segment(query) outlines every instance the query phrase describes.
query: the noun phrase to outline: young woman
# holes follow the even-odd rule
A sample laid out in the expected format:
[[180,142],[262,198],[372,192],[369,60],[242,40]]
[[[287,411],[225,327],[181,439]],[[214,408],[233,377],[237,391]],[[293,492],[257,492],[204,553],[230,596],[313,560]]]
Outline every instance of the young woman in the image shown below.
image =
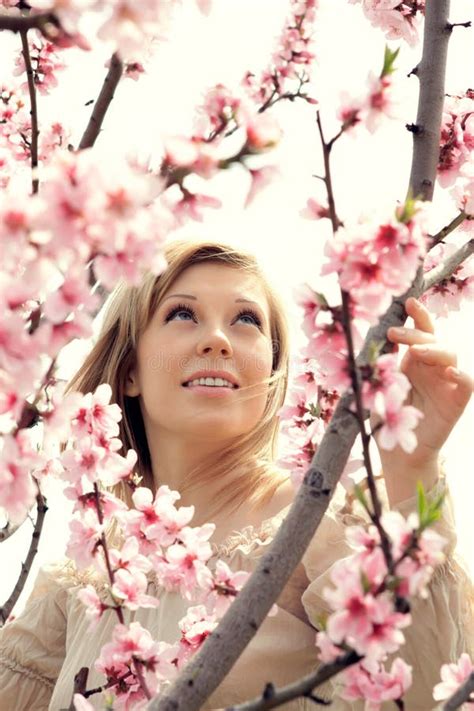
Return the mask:
[[[234,570],[252,570],[287,512],[295,492],[287,477],[274,466],[279,422],[277,414],[283,404],[287,386],[289,349],[287,328],[280,300],[263,276],[253,256],[214,242],[171,242],[167,249],[168,269],[158,278],[148,275],[138,287],[119,286],[110,299],[98,340],[69,387],[84,392],[93,391],[102,381],[110,384],[123,413],[120,436],[126,450],[132,446],[138,453],[137,471],[152,490],[164,483],[181,493],[180,505],[195,505],[194,525],[215,521],[212,564],[220,557]],[[55,711],[68,708],[72,695],[74,674],[83,666],[90,667],[88,687],[100,686],[104,681],[92,666],[103,644],[109,640],[117,618],[107,612],[92,633],[76,591],[89,579],[68,564],[43,568],[24,612],[0,634],[0,710],[5,711]],[[345,526],[360,521],[357,513],[339,505],[335,496],[308,550],[279,599],[277,615],[267,618],[233,669],[203,708],[220,709],[260,694],[268,681],[282,686],[311,671],[318,664],[315,637],[318,615],[328,609],[322,595],[332,563],[351,553],[344,540]],[[446,484],[438,468],[438,452],[465,407],[473,385],[468,376],[454,372],[455,357],[436,344],[428,311],[413,299],[406,304],[416,328],[390,332],[391,340],[410,345],[426,344],[426,352],[411,347],[401,366],[412,382],[414,404],[423,411],[416,453],[381,452],[389,504],[406,515],[415,508],[415,481],[422,480],[433,497],[443,490]],[[437,529],[448,539],[446,562],[435,571],[428,599],[413,601],[413,625],[408,629],[401,655],[413,668],[413,685],[406,697],[407,710],[424,711],[435,707],[432,696],[442,662],[455,661],[472,644],[471,583],[453,556],[456,535],[448,496]],[[130,613],[127,619],[140,621],[158,641],[176,642],[179,622],[189,604],[176,593],[166,592],[150,582],[150,592],[161,598],[159,607]],[[332,698],[334,711],[361,710],[364,704],[349,704],[337,697],[337,679],[316,691],[321,697]],[[281,708],[296,711],[314,709],[313,701],[299,699]],[[199,386],[199,377],[222,377],[221,387]],[[103,708],[100,695],[89,698],[96,708]],[[127,490],[117,492],[127,500]],[[89,578],[100,588],[100,579]]]

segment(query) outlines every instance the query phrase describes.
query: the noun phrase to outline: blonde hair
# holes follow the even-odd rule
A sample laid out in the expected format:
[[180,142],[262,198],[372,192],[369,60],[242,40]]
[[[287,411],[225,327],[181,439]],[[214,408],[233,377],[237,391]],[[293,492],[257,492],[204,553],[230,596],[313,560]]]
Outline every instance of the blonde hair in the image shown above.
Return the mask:
[[[284,308],[278,296],[263,274],[254,255],[219,242],[207,241],[176,240],[165,246],[165,256],[168,266],[158,277],[147,272],[138,286],[131,286],[122,281],[117,285],[105,303],[103,323],[95,344],[79,370],[68,383],[66,391],[74,390],[84,393],[95,390],[100,383],[108,383],[112,389],[112,401],[118,404],[122,411],[119,436],[123,444],[123,455],[132,447],[138,453],[136,472],[142,479],[141,484],[155,490],[151,461],[139,399],[125,395],[124,390],[127,375],[134,366],[138,341],[170,286],[188,267],[205,262],[220,263],[240,270],[258,280],[268,299],[273,356],[272,375],[263,381],[268,383],[268,396],[264,412],[258,426],[226,447],[210,462],[204,462],[189,472],[183,484],[182,493],[203,482],[221,479],[225,484],[218,492],[214,502],[216,509],[208,513],[210,517],[231,504],[233,510],[246,501],[252,506],[265,505],[288,477],[275,466],[279,426],[278,411],[284,403],[288,382],[289,352],[289,334]],[[125,483],[120,483],[114,489],[114,493],[130,505],[130,487]],[[234,471],[232,488],[224,475]]]

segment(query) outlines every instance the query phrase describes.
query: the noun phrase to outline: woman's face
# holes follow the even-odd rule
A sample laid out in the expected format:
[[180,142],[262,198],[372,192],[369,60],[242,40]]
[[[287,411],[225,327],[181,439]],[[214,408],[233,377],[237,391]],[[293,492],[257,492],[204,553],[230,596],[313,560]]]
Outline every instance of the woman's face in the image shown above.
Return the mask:
[[[272,342],[270,332],[269,309],[265,293],[256,279],[224,264],[210,263],[189,266],[175,281],[164,296],[138,343],[136,368],[130,373],[125,392],[131,396],[139,396],[147,436],[171,434],[210,442],[230,440],[254,429],[264,412],[269,387],[261,382],[272,373]],[[239,387],[233,388],[186,384],[200,371],[219,371]]]

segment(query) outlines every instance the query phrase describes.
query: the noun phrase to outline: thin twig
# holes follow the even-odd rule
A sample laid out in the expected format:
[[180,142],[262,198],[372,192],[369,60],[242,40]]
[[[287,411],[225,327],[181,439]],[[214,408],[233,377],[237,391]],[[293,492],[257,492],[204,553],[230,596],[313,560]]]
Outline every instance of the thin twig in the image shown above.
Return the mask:
[[45,515],[48,509],[45,498],[38,489],[37,500],[37,516],[28,552],[25,561],[22,565],[21,572],[16,584],[9,598],[0,609],[0,624],[3,625],[7,620],[23,589],[27,579],[33,562],[38,550],[38,546],[43,526]]
[[472,695],[474,695],[474,672],[471,672],[470,676],[466,680],[452,696],[448,700],[443,707],[443,711],[454,711],[462,706],[462,704],[469,701],[473,701]]
[[234,706],[226,708],[226,711],[267,711],[299,697],[308,697],[315,688],[324,683],[348,667],[358,662],[362,657],[355,652],[351,651],[337,658],[334,662],[326,664],[315,671],[290,684],[279,689],[272,689],[271,693],[267,693],[267,698],[262,697]]
[[98,136],[106,113],[114,96],[115,90],[122,76],[123,70],[123,63],[118,54],[114,53],[111,58],[109,69],[98,97],[95,103],[89,122],[80,142],[79,147],[80,150],[92,147]]
[[449,234],[455,230],[468,218],[465,212],[461,211],[453,220],[444,227],[437,233],[431,237],[431,241],[430,250],[437,244],[443,241]]
[[38,162],[38,117],[36,91],[28,41],[28,30],[22,29],[20,33],[22,44],[22,49],[27,77],[30,103],[31,129],[31,138],[30,151],[32,175],[32,190],[33,194],[37,194],[39,187],[39,182],[37,174]]

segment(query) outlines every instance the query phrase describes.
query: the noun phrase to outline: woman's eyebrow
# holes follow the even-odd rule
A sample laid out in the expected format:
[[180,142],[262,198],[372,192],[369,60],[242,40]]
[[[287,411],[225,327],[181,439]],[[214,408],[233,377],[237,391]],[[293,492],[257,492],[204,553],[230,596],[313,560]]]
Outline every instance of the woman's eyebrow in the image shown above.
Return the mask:
[[[188,294],[176,293],[177,294],[172,294],[166,297],[166,298],[162,300],[165,301],[170,298],[175,297],[186,298],[194,300],[198,300],[196,296]],[[260,305],[256,302],[248,299],[240,298],[238,298],[235,300],[237,304],[237,302],[241,302],[252,303],[258,306]]]

